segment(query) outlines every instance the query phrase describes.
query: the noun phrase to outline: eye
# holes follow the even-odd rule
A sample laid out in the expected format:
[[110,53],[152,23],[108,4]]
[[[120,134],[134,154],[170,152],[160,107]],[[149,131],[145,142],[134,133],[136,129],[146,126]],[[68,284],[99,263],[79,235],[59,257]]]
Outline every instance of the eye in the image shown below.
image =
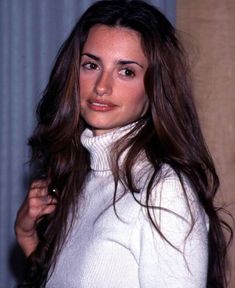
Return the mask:
[[85,62],[81,64],[81,67],[88,70],[98,70],[99,67],[98,66],[96,63],[89,61],[90,62]]
[[132,69],[128,68],[124,68],[120,70],[119,74],[120,74],[125,77],[130,77],[131,78],[135,76],[135,73]]

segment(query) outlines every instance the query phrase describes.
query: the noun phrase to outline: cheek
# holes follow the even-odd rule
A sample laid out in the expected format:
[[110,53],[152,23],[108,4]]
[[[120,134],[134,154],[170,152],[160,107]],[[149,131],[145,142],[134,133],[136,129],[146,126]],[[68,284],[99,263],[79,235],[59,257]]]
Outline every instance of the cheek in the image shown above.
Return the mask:
[[147,111],[149,106],[149,102],[146,96],[144,96],[144,100],[142,97],[141,103],[140,101],[139,107],[141,115],[142,117]]
[[137,112],[141,117],[144,116],[148,109],[149,105],[149,101],[147,96],[144,90],[143,90],[141,94],[139,94],[137,99],[136,100],[134,104],[133,102],[133,106],[137,107],[138,112]]
[[79,79],[80,87],[88,87],[91,82],[94,81],[94,75],[90,75],[85,73],[86,72],[80,72]]
[[91,85],[89,85],[88,81],[84,77],[80,77],[79,80],[79,89],[80,99],[82,103],[82,100],[86,98],[89,93],[89,87],[91,87]]
[[146,108],[144,107],[148,106],[148,98],[145,92],[145,90],[142,86],[141,89],[136,93],[137,97],[136,96],[133,102],[133,105],[138,106],[140,110],[141,109]]

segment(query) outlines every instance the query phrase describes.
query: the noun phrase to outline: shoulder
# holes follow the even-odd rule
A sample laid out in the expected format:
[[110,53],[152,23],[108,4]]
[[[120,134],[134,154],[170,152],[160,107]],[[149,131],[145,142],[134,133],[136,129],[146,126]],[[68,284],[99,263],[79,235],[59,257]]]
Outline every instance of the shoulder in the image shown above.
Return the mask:
[[194,202],[198,202],[197,196],[189,180],[183,175],[178,175],[168,164],[164,164],[158,174],[151,190],[151,201],[160,207],[165,205],[168,206],[170,205],[174,210],[183,206],[187,206],[193,204]]
[[207,267],[207,240],[208,234],[207,221],[207,217],[192,187],[186,177],[182,177],[182,181],[170,166],[164,164],[158,178],[151,189],[151,194],[149,195],[148,208],[146,208],[146,199],[147,195],[146,188],[141,191],[141,199],[142,205],[136,223],[131,235],[130,242],[131,250],[139,264],[140,269],[140,280],[143,287],[172,287],[205,287]]
[[[137,167],[139,168],[136,172],[136,179],[141,189],[141,194],[142,202],[145,198],[147,192],[150,192],[151,200],[155,202],[155,204],[160,204],[161,201],[174,201],[179,198],[182,199],[188,198],[192,201],[196,201],[197,197],[191,185],[189,180],[183,175],[179,175],[172,169],[170,165],[164,163],[161,168],[158,172],[156,176],[152,180],[151,178],[154,173],[153,167],[147,162],[143,162]],[[152,190],[148,191],[148,185],[152,181],[151,189]]]
[[192,226],[202,225],[209,229],[208,218],[202,206],[199,201],[198,197],[188,178],[183,175],[178,176],[176,172],[168,165],[164,163],[151,188],[148,190],[147,184],[141,192],[141,201],[146,207],[142,207],[140,215],[142,215],[145,220],[149,221],[149,215],[153,218],[157,224],[162,229],[174,229],[175,225],[183,228],[185,233],[187,229],[189,233]]

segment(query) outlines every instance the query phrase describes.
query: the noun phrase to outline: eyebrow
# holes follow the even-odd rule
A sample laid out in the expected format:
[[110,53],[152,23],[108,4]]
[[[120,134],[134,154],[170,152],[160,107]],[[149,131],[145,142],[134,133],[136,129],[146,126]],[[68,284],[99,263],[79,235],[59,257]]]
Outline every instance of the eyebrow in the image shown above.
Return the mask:
[[[135,64],[137,65],[143,69],[144,68],[143,65],[142,65],[139,63],[135,61],[131,60],[120,60],[116,63],[119,65]],[[83,56],[87,56],[96,61],[101,62],[101,59],[95,55],[90,53],[83,53],[82,52],[81,57]]]

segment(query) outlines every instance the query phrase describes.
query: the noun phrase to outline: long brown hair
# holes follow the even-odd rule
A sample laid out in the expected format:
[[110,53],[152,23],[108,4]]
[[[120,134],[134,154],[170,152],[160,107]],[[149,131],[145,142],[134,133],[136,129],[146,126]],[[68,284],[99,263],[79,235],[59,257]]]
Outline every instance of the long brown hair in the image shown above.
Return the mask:
[[[205,144],[194,105],[188,67],[184,51],[177,37],[175,29],[162,13],[153,6],[142,1],[112,1],[99,1],[92,5],[82,16],[67,39],[62,46],[59,52],[46,89],[37,109],[38,124],[29,142],[32,149],[32,162],[37,164],[38,177],[50,178],[52,183],[58,190],[58,202],[55,212],[41,221],[38,227],[40,243],[28,259],[29,267],[26,279],[22,286],[27,287],[42,287],[45,283],[56,262],[56,258],[59,253],[71,227],[72,221],[68,223],[68,215],[71,211],[74,216],[77,210],[76,204],[90,169],[89,155],[80,142],[80,137],[87,125],[80,116],[79,97],[79,71],[80,53],[88,36],[90,28],[97,24],[101,24],[113,27],[125,27],[138,32],[141,37],[142,47],[149,61],[149,65],[145,77],[145,87],[149,100],[149,110],[146,116],[138,122],[138,132],[132,137],[116,144],[117,157],[113,167],[114,182],[123,181],[133,195],[137,192],[134,178],[131,171],[139,155],[144,151],[153,168],[153,172],[150,176],[144,205],[147,209],[150,220],[154,227],[162,234],[157,224],[151,216],[150,200],[152,188],[159,177],[162,165],[166,163],[174,170],[183,184],[182,177],[188,178],[201,204],[209,218],[210,226],[208,239],[209,245],[209,258],[207,287],[220,288],[226,287],[226,243],[222,227],[230,228],[219,217],[213,202],[219,183],[213,162]],[[128,148],[128,152],[124,162],[125,178],[118,171],[118,159],[122,152]],[[114,190],[114,203],[116,194]]]

